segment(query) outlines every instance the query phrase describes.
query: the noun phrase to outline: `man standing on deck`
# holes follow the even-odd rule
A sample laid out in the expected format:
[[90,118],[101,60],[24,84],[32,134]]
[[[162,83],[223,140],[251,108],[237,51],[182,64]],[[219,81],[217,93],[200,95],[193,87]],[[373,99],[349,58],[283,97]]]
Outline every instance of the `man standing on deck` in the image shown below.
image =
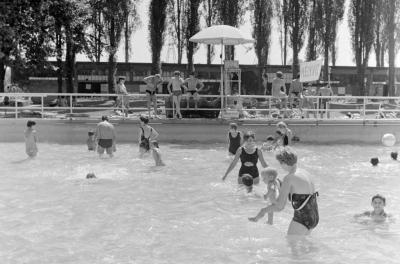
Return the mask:
[[158,85],[162,84],[163,81],[160,74],[154,74],[156,75],[151,75],[143,79],[147,86],[146,89],[147,105],[149,117],[151,117],[150,113],[151,103],[152,102],[153,102],[154,112],[154,117],[157,118],[157,102],[156,93],[158,86]]
[[111,157],[113,157],[113,152],[117,151],[116,150],[116,137],[115,130],[114,126],[110,123],[108,121],[108,117],[106,116],[102,116],[102,121],[97,124],[96,132],[95,133],[95,137],[98,143],[98,152],[100,156],[100,157],[104,154],[104,150],[106,150],[107,154]]

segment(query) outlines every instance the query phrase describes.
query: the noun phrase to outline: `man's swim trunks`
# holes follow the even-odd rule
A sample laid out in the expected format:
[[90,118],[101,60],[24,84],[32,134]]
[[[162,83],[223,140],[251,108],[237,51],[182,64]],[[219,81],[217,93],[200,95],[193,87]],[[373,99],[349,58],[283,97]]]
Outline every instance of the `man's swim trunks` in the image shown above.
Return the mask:
[[112,146],[113,140],[111,139],[99,139],[98,141],[98,145],[103,148],[105,149],[113,147]]

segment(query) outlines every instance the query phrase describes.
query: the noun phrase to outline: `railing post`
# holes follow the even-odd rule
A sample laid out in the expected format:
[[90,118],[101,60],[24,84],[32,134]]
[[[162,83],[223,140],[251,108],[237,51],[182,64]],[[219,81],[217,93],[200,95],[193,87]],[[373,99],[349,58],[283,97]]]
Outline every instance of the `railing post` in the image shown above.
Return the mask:
[[70,94],[70,112],[71,116],[73,112],[73,105],[72,94]]
[[363,120],[367,119],[366,118],[366,98],[364,95],[363,100]]
[[316,117],[317,122],[319,119],[320,114],[319,113],[320,105],[319,107],[320,99],[321,98],[317,97],[317,102]]
[[18,119],[18,101],[17,103],[18,97],[17,96],[13,97],[16,99],[14,99],[15,105],[15,118]]
[[41,118],[43,118],[44,114],[44,98],[42,94],[41,99]]

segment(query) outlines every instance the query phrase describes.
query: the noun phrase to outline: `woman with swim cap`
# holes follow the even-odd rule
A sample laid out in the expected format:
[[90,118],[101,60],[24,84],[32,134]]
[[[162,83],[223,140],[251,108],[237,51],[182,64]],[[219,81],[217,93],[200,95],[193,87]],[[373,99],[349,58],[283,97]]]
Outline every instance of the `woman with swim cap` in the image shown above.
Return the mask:
[[279,196],[276,202],[260,210],[257,216],[249,218],[250,221],[256,222],[266,214],[272,212],[282,211],[284,208],[288,198],[291,202],[294,211],[294,215],[287,232],[288,235],[305,235],[310,233],[317,225],[319,221],[318,207],[316,198],[319,194],[315,190],[314,182],[308,174],[302,173],[296,173],[297,169],[297,155],[288,148],[284,148],[281,152],[276,155],[276,159],[279,161],[281,166],[289,174],[284,177]]
[[222,178],[222,180],[225,180],[227,176],[232,170],[236,165],[240,158],[242,165],[240,169],[239,174],[238,183],[242,185],[242,178],[241,178],[244,174],[248,174],[252,176],[255,184],[259,184],[259,172],[257,167],[257,163],[259,160],[264,168],[268,166],[264,159],[261,149],[257,148],[255,141],[255,133],[249,131],[244,134],[243,138],[244,142],[243,146],[238,149],[233,160],[227,170],[225,174]]

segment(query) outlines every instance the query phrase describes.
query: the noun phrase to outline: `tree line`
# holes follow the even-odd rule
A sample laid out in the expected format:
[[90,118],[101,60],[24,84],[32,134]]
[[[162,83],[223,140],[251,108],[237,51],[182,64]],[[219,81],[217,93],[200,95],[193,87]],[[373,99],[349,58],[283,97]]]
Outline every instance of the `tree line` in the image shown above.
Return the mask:
[[[131,55],[131,35],[141,24],[137,6],[145,0],[34,0],[4,1],[6,6],[0,9],[0,92],[4,91],[3,83],[6,65],[12,66],[15,72],[31,73],[57,70],[58,92],[63,92],[63,79],[66,78],[66,92],[73,92],[76,79],[75,66],[76,54],[85,53],[92,62],[99,62],[104,55],[108,57],[108,84],[110,93],[114,91],[115,75],[117,70],[116,53],[122,44],[125,50],[125,61],[128,62]],[[294,78],[299,70],[299,52],[304,46],[306,50],[306,60],[324,59],[324,80],[328,78],[328,67],[336,64],[338,28],[344,17],[346,0],[150,0],[148,6],[148,18],[149,46],[152,56],[152,73],[161,72],[161,52],[168,38],[177,52],[177,63],[181,65],[184,52],[187,58],[187,70],[192,71],[194,67],[193,57],[198,47],[196,43],[189,42],[189,38],[199,31],[201,25],[206,26],[224,24],[238,27],[244,23],[246,13],[250,16],[252,27],[252,34],[255,40],[254,48],[260,70],[268,63],[274,20],[278,26],[282,65],[288,65],[288,49],[292,50],[292,70]],[[365,84],[364,77],[371,51],[374,50],[377,66],[384,66],[387,60],[389,67],[388,77],[390,95],[394,95],[395,87],[395,55],[400,46],[400,0],[348,0],[348,18],[355,64],[357,68],[359,91],[360,95],[365,95]],[[211,63],[216,53],[210,44],[207,48],[207,64]],[[232,46],[225,49],[227,59],[235,59],[235,48]],[[55,57],[57,61],[55,69],[48,61],[48,57]]]

